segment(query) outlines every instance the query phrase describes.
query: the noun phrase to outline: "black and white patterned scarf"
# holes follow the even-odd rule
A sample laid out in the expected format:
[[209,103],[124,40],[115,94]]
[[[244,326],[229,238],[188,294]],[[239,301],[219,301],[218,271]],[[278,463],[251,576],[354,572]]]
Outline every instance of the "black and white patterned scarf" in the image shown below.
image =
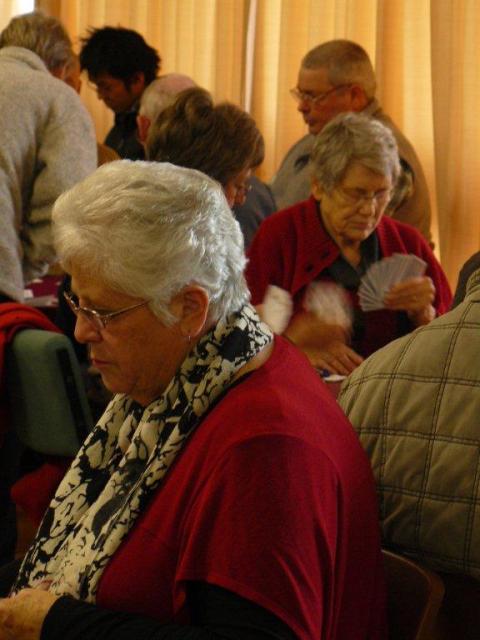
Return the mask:
[[99,580],[106,566],[160,484],[188,438],[211,405],[230,384],[235,373],[274,339],[268,327],[260,321],[252,306],[246,305],[237,313],[233,314],[201,339],[187,357],[161,397],[144,408],[121,393],[113,398],[99,422],[86,440],[58,489],[44,517],[36,537],[23,562],[15,586],[15,591],[28,586],[34,587],[42,583],[57,595],[68,595],[94,603]]

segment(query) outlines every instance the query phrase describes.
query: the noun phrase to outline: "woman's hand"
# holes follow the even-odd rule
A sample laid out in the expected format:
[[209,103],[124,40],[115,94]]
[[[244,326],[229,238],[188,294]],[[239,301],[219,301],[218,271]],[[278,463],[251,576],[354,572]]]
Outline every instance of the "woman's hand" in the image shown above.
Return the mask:
[[432,304],[435,297],[435,287],[431,279],[426,276],[409,279],[405,281],[393,286],[384,298],[385,308],[395,311],[406,311],[411,321],[417,326],[429,323],[435,316],[435,310]]
[[347,345],[348,334],[342,327],[335,325],[329,325],[323,322],[312,312],[303,312],[294,317],[283,334],[304,352],[315,368],[328,370],[332,374],[349,375],[364,359]]
[[9,598],[0,599],[0,640],[39,640],[43,622],[49,610],[58,597],[48,591],[40,589],[24,589],[16,595]]
[[357,366],[363,362],[363,358],[344,343],[337,341],[332,341],[323,348],[306,347],[302,349],[313,366],[320,370],[326,370],[332,374],[349,375]]

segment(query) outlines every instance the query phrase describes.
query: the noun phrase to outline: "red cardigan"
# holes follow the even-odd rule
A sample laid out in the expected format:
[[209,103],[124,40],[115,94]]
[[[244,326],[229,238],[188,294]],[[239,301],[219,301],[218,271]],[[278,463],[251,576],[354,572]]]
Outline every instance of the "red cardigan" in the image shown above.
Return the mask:
[[203,420],[182,451],[145,510],[106,567],[99,584],[96,601],[99,606],[112,610],[148,615],[163,624],[189,622],[185,604],[185,586],[187,581],[204,581],[220,586],[260,605],[284,621],[300,640],[317,638],[381,640],[386,637],[384,626],[384,588],[376,501],[370,465],[356,435],[327,388],[302,354],[281,338],[276,338],[274,352],[266,363],[230,390]]
[[[322,274],[340,255],[339,248],[327,233],[320,221],[316,199],[310,198],[271,216],[264,221],[258,231],[248,252],[249,261],[245,272],[254,305],[261,303],[268,285],[273,284],[290,292],[293,296],[295,313],[303,309],[303,299],[307,285],[314,280],[322,278]],[[426,274],[432,279],[436,289],[434,305],[438,316],[449,310],[452,297],[447,279],[440,265],[427,243],[416,229],[384,215],[376,229],[381,256],[388,257],[395,253],[413,254],[423,259],[427,264]],[[363,312],[365,329],[364,335],[353,343],[361,355],[366,356],[404,333],[399,322],[400,313],[386,310]],[[352,296],[352,304],[358,308],[358,300],[355,292]],[[413,325],[407,324],[407,330],[413,330]],[[405,327],[405,314],[400,314],[404,317],[403,327]]]

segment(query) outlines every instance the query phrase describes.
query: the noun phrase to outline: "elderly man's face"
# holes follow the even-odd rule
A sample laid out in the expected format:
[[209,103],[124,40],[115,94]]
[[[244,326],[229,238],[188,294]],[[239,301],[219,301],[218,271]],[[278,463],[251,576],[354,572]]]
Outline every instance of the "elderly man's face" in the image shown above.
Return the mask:
[[348,111],[356,111],[360,109],[351,90],[351,85],[343,85],[339,87],[332,85],[328,79],[327,72],[325,68],[309,69],[301,67],[298,76],[297,91],[304,96],[299,102],[297,107],[312,134],[318,134],[328,122],[340,113]]

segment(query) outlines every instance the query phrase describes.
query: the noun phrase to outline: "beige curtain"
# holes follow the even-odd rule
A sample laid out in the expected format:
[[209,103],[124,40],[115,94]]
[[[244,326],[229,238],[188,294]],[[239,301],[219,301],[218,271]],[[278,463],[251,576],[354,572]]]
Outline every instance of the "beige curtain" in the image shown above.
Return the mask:
[[[453,286],[460,266],[470,254],[480,249],[480,217],[475,209],[480,203],[480,119],[477,114],[480,94],[480,0],[36,0],[38,4],[61,18],[75,39],[85,34],[88,26],[121,25],[137,29],[163,56],[162,72],[178,71],[191,75],[219,99],[228,99],[249,106],[266,139],[266,160],[259,173],[266,181],[273,175],[286,151],[306,130],[287,91],[295,85],[300,58],[313,46],[330,38],[350,38],[365,47],[375,64],[378,80],[378,95],[384,108],[411,140],[424,166],[435,212],[434,233],[438,254]],[[111,123],[112,116],[96,99],[95,95],[85,85],[82,95],[95,120],[99,139],[103,138]]]
[[13,16],[29,11],[30,11],[34,4],[34,0],[0,0],[0,32],[5,27]]

